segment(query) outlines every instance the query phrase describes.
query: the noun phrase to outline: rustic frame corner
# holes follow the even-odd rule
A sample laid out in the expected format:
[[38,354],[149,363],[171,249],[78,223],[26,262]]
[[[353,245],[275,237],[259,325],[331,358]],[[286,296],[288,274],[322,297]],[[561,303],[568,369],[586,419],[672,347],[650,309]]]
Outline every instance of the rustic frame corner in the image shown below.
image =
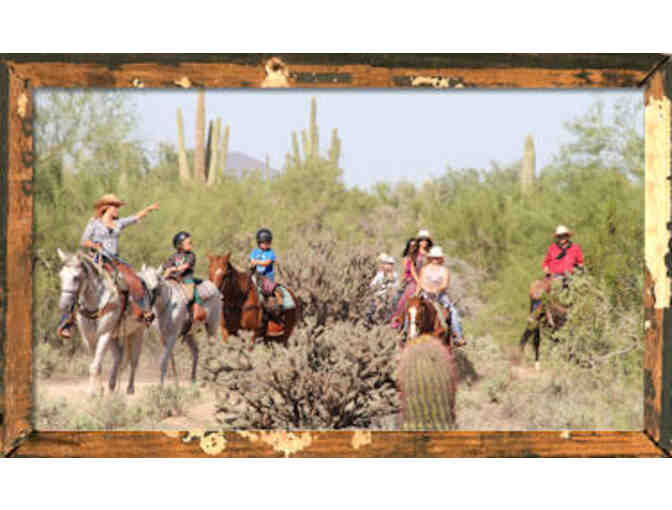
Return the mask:
[[[350,54],[26,55],[0,55],[0,378],[0,447],[4,456],[55,457],[187,457],[214,455],[236,457],[300,456],[305,457],[516,457],[527,456],[562,457],[609,456],[650,457],[669,456],[672,451],[672,248],[671,233],[672,123],[672,60],[664,54]],[[210,88],[405,88],[422,86],[438,88],[642,88],[645,104],[646,203],[645,282],[644,430],[640,431],[440,432],[354,431],[287,432],[283,431],[209,432],[50,432],[34,430],[31,421],[33,401],[32,364],[33,90],[40,87],[171,88],[205,87]]]

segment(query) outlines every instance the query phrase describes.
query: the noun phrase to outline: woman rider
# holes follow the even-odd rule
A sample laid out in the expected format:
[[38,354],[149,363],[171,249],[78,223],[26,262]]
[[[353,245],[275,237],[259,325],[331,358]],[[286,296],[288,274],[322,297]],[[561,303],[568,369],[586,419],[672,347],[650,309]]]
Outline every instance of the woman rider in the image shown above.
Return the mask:
[[414,295],[417,287],[418,275],[422,267],[427,261],[427,254],[429,250],[434,244],[427,230],[420,230],[413,243],[409,239],[404,255],[405,272],[404,276],[405,286],[403,293],[397,304],[396,308],[392,321],[393,328],[399,328],[402,322],[407,300],[410,296]]
[[[80,242],[81,247],[91,250],[97,259],[101,257],[105,266],[118,274],[127,288],[131,304],[135,317],[139,320],[149,322],[153,319],[150,306],[145,303],[145,288],[142,282],[128,263],[118,256],[118,244],[121,231],[125,228],[139,221],[152,211],[159,209],[158,202],[148,206],[132,216],[119,219],[119,208],[126,204],[113,194],[106,194],[94,203],[95,215],[88,221]],[[60,336],[66,338],[71,338],[71,334],[73,302],[66,305],[57,331]]]
[[[450,283],[450,272],[444,265],[444,254],[440,246],[433,246],[427,254],[428,262],[420,271],[418,282],[418,288],[416,294],[426,293],[430,298],[435,298],[445,309],[449,310],[451,317],[451,328],[455,341],[455,345],[461,346],[465,344],[460,319],[456,309],[453,305],[448,294],[448,290]],[[445,325],[442,314],[442,322]]]

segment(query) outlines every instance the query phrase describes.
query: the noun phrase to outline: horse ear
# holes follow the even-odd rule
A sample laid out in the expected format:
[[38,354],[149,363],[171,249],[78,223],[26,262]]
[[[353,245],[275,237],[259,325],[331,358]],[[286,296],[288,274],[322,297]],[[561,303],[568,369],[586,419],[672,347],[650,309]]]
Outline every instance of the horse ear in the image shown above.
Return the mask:
[[65,261],[69,258],[67,254],[63,252],[60,248],[57,248],[57,253],[62,262],[67,262]]
[[231,251],[230,251],[226,254],[226,258],[229,259],[230,259],[231,255]]
[[145,272],[147,268],[146,264],[144,263],[143,263],[141,268],[141,272]]

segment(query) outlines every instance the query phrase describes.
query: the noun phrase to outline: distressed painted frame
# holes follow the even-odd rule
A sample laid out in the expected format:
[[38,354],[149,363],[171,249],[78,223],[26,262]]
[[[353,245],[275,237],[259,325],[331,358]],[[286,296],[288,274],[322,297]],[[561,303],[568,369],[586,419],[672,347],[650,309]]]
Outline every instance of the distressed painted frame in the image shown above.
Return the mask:
[[[0,55],[0,376],[0,447],[5,456],[52,457],[195,457],[199,456],[250,457],[296,456],[307,457],[517,457],[524,456],[573,457],[629,456],[640,457],[669,456],[672,449],[672,337],[671,282],[672,272],[671,209],[672,131],[672,60],[664,54],[298,54],[118,55],[8,55]],[[422,86],[438,88],[642,88],[645,105],[646,202],[645,221],[645,336],[644,427],[643,431],[431,432],[361,431],[131,432],[44,432],[32,429],[31,416],[33,402],[32,355],[33,91],[37,87],[176,88],[290,87],[295,88],[404,88]]]

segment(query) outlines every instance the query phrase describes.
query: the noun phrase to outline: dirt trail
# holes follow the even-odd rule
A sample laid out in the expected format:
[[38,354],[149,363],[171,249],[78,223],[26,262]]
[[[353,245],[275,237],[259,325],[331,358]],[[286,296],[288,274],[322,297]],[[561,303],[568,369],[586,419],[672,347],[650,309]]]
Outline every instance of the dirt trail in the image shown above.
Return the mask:
[[[215,394],[209,387],[199,387],[199,397],[195,400],[191,400],[187,402],[184,415],[166,418],[157,424],[141,423],[136,430],[151,429],[178,429],[183,430],[197,428],[218,428],[214,415]],[[46,398],[49,402],[65,400],[71,408],[86,410],[91,408],[92,401],[88,394],[89,376],[73,376],[55,375],[47,379],[38,379],[37,387],[38,393],[37,398]],[[124,372],[115,392],[126,398],[129,406],[140,406],[146,392],[149,388],[157,386],[159,379],[159,372],[146,369],[141,371],[135,382],[135,395],[126,395],[126,388],[128,380],[128,371]],[[180,388],[187,389],[192,386],[185,373],[181,375],[179,383]],[[166,382],[167,387],[175,384],[174,378],[170,372]],[[109,391],[105,385],[105,395],[109,395]]]

